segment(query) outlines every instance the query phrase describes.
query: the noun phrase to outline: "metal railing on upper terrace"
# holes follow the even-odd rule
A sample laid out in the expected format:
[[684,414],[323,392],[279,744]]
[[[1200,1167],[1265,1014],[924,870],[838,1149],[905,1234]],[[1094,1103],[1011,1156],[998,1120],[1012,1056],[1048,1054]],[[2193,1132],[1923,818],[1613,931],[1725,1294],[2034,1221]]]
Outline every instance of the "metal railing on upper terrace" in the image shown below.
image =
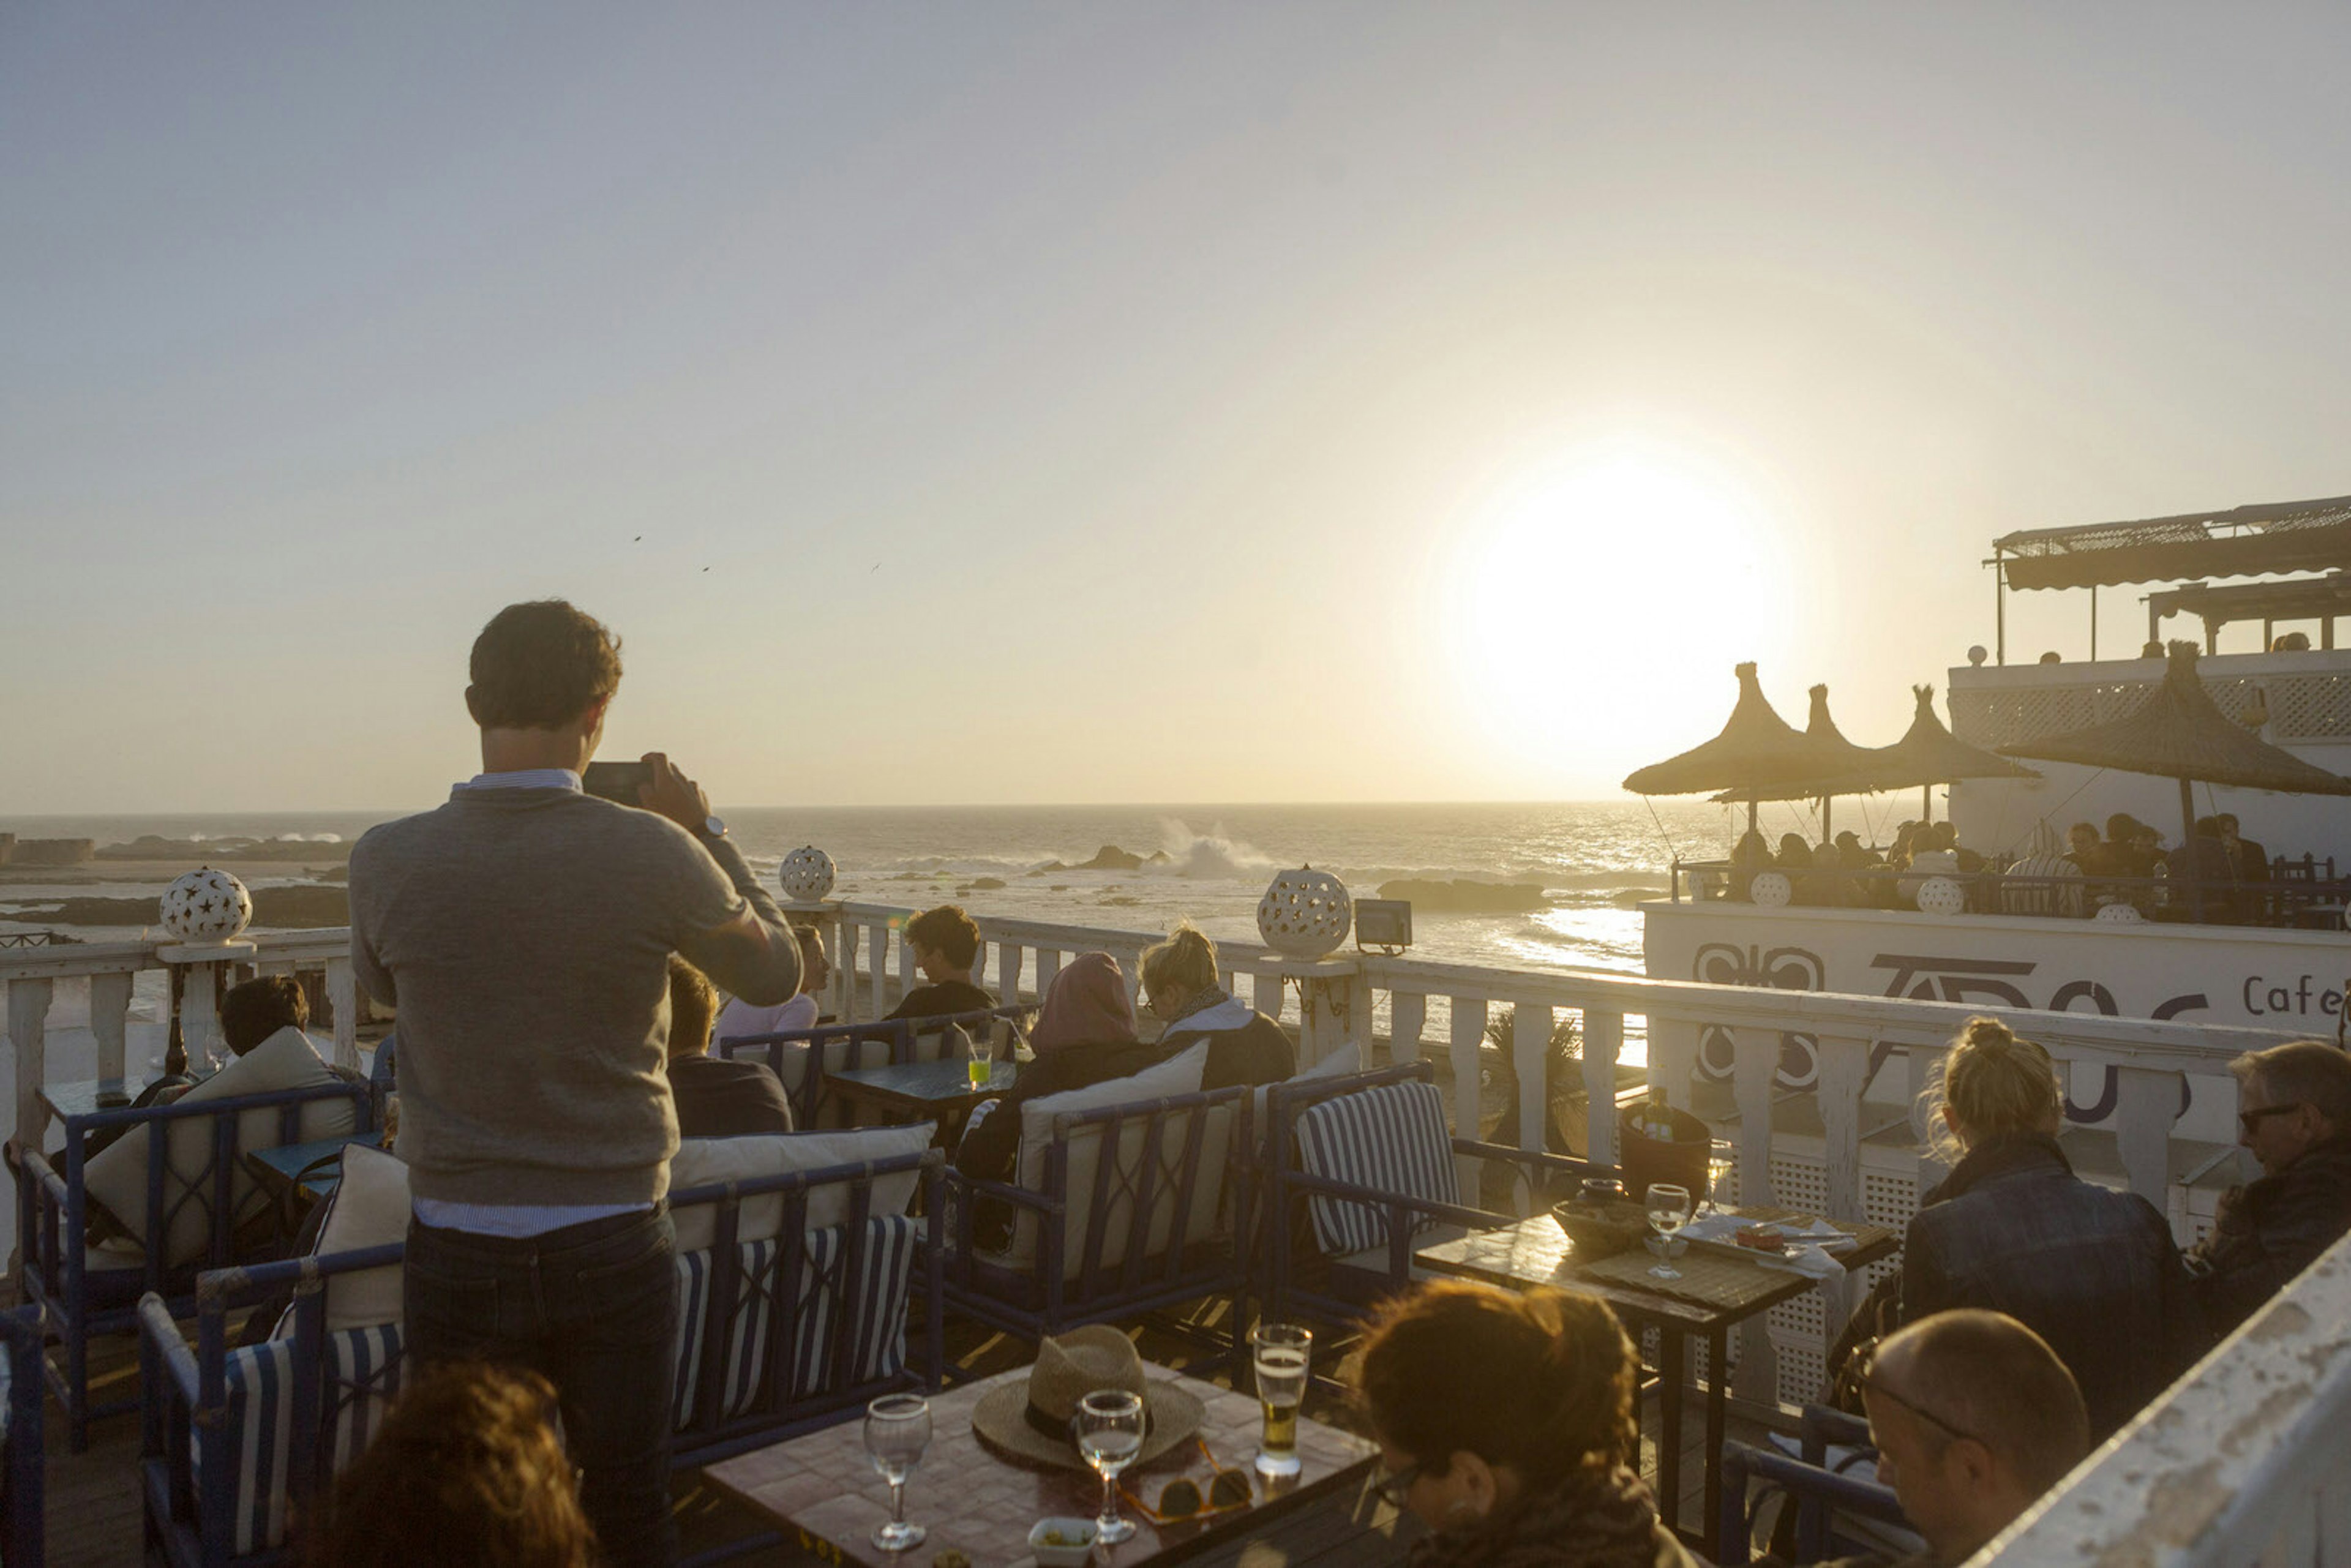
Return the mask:
[[[2351,897],[2351,879],[2335,877],[2333,861],[2279,862],[2289,873],[2264,882],[2177,877],[2165,873],[2145,877],[2057,873],[2037,868],[1920,871],[1883,866],[1861,868],[1744,867],[1728,860],[1677,861],[1672,863],[1669,898],[1674,902],[1722,902],[1813,908],[1844,908],[2212,924],[2306,929],[2342,929]],[[1955,894],[1928,889],[1936,880],[1949,883]]]

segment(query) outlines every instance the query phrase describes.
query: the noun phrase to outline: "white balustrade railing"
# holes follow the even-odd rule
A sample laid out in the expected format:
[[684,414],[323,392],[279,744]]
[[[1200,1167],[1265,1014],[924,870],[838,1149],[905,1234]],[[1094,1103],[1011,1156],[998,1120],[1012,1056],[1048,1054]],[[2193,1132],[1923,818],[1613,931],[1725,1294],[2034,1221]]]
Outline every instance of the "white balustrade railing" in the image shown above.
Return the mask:
[[2338,1242],[2239,1330],[1970,1562],[1986,1564],[2113,1563],[2160,1568],[2232,1568],[2244,1563],[2309,1568],[2351,1562],[2351,1238]]

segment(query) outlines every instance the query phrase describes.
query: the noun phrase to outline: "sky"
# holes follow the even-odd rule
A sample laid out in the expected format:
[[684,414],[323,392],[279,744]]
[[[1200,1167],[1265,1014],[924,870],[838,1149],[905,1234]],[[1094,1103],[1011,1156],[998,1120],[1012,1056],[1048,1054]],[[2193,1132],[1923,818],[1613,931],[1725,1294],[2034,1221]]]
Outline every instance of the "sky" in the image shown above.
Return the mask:
[[[2339,105],[2351,10],[2135,5],[122,5],[24,0],[0,17],[0,814],[422,807],[477,765],[461,698],[471,637],[507,601],[568,596],[622,635],[626,673],[604,755],[665,748],[726,804],[1613,799],[1623,774],[1712,735],[1750,657],[1785,715],[1824,680],[1847,736],[1883,744],[1907,724],[1909,692],[1993,639],[1989,541],[2005,531],[2351,492],[2341,439],[2351,361],[2351,128]],[[2010,656],[2088,653],[2084,595],[2013,595]],[[2140,635],[2139,611],[2109,590],[2103,650]]]

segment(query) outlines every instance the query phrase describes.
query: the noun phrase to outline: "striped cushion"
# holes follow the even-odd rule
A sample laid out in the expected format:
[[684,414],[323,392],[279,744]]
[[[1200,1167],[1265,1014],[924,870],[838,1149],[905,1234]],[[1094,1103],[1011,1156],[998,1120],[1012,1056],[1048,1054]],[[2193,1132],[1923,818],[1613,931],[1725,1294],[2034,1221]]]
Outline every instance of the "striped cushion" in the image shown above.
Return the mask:
[[684,1430],[693,1423],[698,1374],[708,1316],[712,1260],[710,1249],[677,1253],[674,1262],[678,1303],[674,1364],[673,1418],[674,1429]]
[[338,1473],[354,1462],[381,1427],[392,1400],[401,1391],[404,1377],[402,1324],[393,1322],[329,1333],[327,1337],[328,1383],[320,1405],[329,1427],[332,1469]]
[[[1313,1106],[1297,1118],[1296,1132],[1301,1169],[1311,1176],[1425,1201],[1458,1204],[1458,1186],[1441,1095],[1434,1084],[1423,1082],[1405,1082],[1334,1097]],[[1313,1196],[1308,1203],[1319,1246],[1327,1254],[1336,1256],[1389,1246],[1387,1209],[1325,1196]]]
[[[791,1309],[797,1320],[778,1389],[765,1376],[779,1295],[783,1246],[775,1238],[743,1244],[740,1249],[740,1293],[728,1334],[721,1409],[725,1419],[836,1391],[832,1376],[834,1335],[848,1334],[848,1387],[894,1376],[904,1367],[907,1303],[922,1227],[901,1215],[868,1218],[863,1227],[862,1256],[852,1259],[847,1225],[805,1232],[803,1262]],[[859,1265],[854,1278],[844,1278],[852,1260]]]
[[216,1434],[199,1425],[192,1434],[198,1473],[219,1458],[210,1450],[214,1440],[222,1444],[232,1470],[232,1551],[239,1556],[281,1544],[286,1536],[288,1500],[285,1485],[291,1432],[293,1341],[276,1340],[230,1352],[225,1360],[227,1411]]

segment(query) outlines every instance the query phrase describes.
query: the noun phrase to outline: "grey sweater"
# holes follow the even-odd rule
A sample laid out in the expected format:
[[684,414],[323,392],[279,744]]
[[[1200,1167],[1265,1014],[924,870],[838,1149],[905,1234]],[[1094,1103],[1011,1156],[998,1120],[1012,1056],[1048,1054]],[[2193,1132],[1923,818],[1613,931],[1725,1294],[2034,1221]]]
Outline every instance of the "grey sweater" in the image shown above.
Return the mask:
[[667,958],[679,951],[730,990],[760,1002],[786,1000],[799,986],[798,946],[785,936],[756,964],[710,936],[749,907],[779,933],[783,917],[729,843],[705,844],[664,818],[568,790],[549,789],[459,789],[440,809],[374,828],[352,850],[350,879],[353,967],[363,986],[399,1012],[401,1149],[416,1197],[474,1204],[586,1205],[652,1202],[664,1197],[678,1133],[664,1062],[669,1022]]

